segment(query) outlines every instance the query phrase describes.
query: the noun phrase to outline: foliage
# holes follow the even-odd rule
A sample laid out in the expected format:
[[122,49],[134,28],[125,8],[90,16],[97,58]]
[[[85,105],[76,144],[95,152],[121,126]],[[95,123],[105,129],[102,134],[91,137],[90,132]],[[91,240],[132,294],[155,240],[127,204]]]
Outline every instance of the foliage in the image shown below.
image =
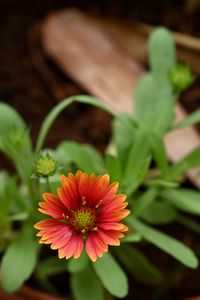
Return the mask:
[[[30,277],[33,272],[47,289],[53,290],[49,278],[53,275],[61,272],[68,274],[73,295],[77,300],[94,299],[104,300],[104,290],[117,297],[125,297],[128,292],[128,274],[147,284],[154,285],[162,284],[165,279],[162,273],[138,247],[138,243],[150,243],[173,257],[187,267],[194,268],[198,267],[198,260],[194,252],[182,242],[164,232],[161,225],[177,222],[200,234],[199,224],[190,217],[200,215],[200,193],[192,189],[181,187],[181,179],[190,168],[200,166],[200,151],[199,147],[175,164],[170,164],[167,158],[164,142],[165,134],[178,128],[185,127],[200,121],[200,111],[195,112],[174,127],[173,123],[177,93],[177,86],[181,91],[192,82],[193,77],[187,68],[176,66],[175,44],[169,30],[160,27],[151,34],[149,41],[149,52],[150,70],[138,83],[135,93],[134,113],[114,115],[100,100],[85,95],[73,96],[60,102],[49,114],[44,121],[38,136],[35,150],[32,149],[29,131],[19,114],[12,108],[4,103],[0,103],[0,150],[10,157],[16,169],[16,176],[11,176],[5,172],[0,172],[0,249],[3,254],[1,264],[1,283],[4,289],[9,292],[14,292]],[[77,169],[98,174],[109,173],[112,182],[116,181],[120,182],[120,191],[127,194],[130,208],[132,212],[126,221],[130,231],[122,241],[122,246],[115,248],[94,263],[90,262],[84,252],[78,260],[71,259],[67,262],[63,260],[59,260],[54,256],[41,260],[42,247],[38,247],[32,225],[42,218],[37,211],[37,202],[40,198],[43,191],[56,190],[60,173]],[[109,147],[103,157],[92,145],[81,144],[71,141],[63,141],[55,150],[42,150],[45,138],[59,113],[74,101],[94,105],[110,113],[113,117],[113,130],[111,140],[111,145],[114,152],[110,153]],[[179,73],[182,71],[186,72],[186,78]]]

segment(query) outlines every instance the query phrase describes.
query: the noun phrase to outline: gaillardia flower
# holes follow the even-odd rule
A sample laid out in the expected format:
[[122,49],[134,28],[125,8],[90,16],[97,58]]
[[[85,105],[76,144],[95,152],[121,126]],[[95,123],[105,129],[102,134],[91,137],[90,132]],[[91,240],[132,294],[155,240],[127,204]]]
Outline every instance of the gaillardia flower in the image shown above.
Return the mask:
[[128,204],[125,200],[127,195],[121,194],[117,194],[118,186],[117,182],[110,184],[108,174],[96,177],[94,173],[90,175],[79,171],[74,175],[70,172],[67,177],[61,174],[61,181],[62,187],[57,190],[58,197],[48,192],[43,194],[44,202],[39,203],[39,211],[52,217],[51,219],[46,219],[36,223],[34,227],[40,230],[37,236],[41,236],[40,243],[51,244],[51,249],[58,249],[58,254],[59,258],[64,258],[68,259],[73,256],[76,260],[81,254],[85,244],[86,252],[92,261],[96,261],[97,257],[102,257],[104,252],[108,252],[108,245],[118,246],[120,243],[119,238],[125,237],[123,233],[128,230],[127,226],[119,222],[131,212],[125,208]]

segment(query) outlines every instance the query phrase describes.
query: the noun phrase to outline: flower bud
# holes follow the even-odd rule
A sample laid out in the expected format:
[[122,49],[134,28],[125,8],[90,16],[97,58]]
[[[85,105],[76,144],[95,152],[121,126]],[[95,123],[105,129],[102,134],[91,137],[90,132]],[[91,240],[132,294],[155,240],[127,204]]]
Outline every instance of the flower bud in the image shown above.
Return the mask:
[[56,162],[47,152],[46,154],[39,155],[41,156],[36,160],[35,167],[35,173],[40,176],[43,177],[53,176],[56,171]]
[[177,64],[173,70],[171,72],[170,76],[172,84],[176,90],[181,91],[182,91],[188,88],[193,82],[195,78],[192,73],[190,68],[186,65],[181,64]]

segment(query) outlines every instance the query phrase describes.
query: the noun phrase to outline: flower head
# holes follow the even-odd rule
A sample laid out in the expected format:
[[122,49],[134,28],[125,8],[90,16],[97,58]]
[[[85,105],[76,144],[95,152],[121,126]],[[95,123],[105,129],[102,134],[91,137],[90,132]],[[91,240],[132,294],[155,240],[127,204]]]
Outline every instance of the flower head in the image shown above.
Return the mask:
[[95,261],[98,257],[102,257],[104,252],[108,252],[108,245],[118,246],[120,243],[119,239],[125,235],[122,233],[128,230],[127,226],[119,222],[131,212],[125,208],[128,204],[125,200],[127,195],[121,194],[116,194],[118,189],[118,183],[110,184],[108,175],[100,175],[97,178],[93,172],[90,176],[86,173],[79,171],[74,175],[70,172],[67,177],[61,174],[61,183],[62,187],[57,190],[58,196],[48,193],[43,194],[44,201],[39,203],[39,211],[52,217],[51,219],[46,219],[36,223],[34,227],[41,231],[36,235],[41,237],[39,243],[50,244],[52,249],[58,249],[58,254],[59,258],[64,258],[68,259],[71,257],[78,258],[81,254],[85,244],[86,251],[91,260]]

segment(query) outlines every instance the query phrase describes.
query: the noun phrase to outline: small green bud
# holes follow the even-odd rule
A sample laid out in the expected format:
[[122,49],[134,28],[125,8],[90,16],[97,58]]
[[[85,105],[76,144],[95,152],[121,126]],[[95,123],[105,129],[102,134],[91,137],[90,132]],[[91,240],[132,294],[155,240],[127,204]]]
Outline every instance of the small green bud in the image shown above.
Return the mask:
[[173,70],[171,71],[170,76],[172,84],[178,91],[182,91],[188,88],[193,82],[195,78],[191,71],[191,69],[186,65],[181,64],[177,64]]
[[47,153],[42,155],[37,159],[37,160],[35,164],[35,173],[40,176],[44,177],[51,176],[56,172],[56,161]]

